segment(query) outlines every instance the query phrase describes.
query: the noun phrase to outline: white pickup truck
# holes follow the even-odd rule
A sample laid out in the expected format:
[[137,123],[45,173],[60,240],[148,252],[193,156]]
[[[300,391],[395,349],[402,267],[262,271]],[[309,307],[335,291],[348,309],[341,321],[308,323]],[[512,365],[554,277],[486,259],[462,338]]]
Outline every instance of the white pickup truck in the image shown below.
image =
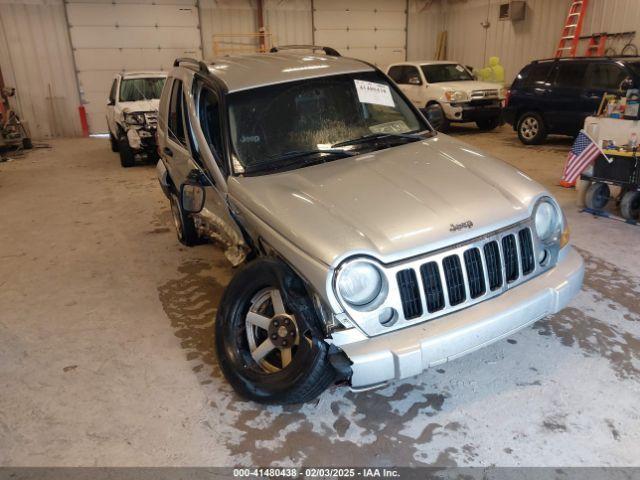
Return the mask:
[[436,129],[442,131],[446,130],[452,122],[475,122],[481,130],[492,130],[500,124],[502,101],[506,95],[501,84],[477,81],[467,67],[451,61],[418,61],[392,64],[388,68],[387,73],[395,82],[415,106],[423,111]]

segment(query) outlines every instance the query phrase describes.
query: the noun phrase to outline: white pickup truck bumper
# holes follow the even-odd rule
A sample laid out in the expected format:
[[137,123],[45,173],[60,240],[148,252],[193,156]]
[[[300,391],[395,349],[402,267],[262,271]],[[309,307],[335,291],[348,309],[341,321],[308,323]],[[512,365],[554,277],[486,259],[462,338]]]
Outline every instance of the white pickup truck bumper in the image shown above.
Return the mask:
[[394,379],[399,379],[417,375],[426,369],[464,355],[506,337],[540,319],[563,309],[579,291],[583,283],[584,269],[582,258],[572,247],[568,246],[561,250],[557,265],[548,271],[494,298],[448,315],[404,329],[387,334],[369,338],[356,329],[333,333],[333,343],[345,352],[352,362],[351,387],[360,388],[376,385]]

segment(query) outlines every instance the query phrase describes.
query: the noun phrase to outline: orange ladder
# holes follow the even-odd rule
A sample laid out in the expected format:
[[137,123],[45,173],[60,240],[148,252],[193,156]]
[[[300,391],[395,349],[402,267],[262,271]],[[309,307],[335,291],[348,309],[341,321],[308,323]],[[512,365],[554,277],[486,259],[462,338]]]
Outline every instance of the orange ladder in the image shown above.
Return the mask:
[[585,14],[587,9],[588,0],[575,0],[570,4],[569,12],[564,25],[555,55],[557,58],[562,57],[566,52],[566,56],[575,57],[577,48],[579,41]]

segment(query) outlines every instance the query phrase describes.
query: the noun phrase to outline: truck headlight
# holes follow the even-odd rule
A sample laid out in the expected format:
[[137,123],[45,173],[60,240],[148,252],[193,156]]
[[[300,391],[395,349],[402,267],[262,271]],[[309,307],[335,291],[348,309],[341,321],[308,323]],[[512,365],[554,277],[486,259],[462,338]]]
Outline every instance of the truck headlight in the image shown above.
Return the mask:
[[143,125],[145,122],[145,117],[143,113],[125,113],[124,118],[124,119],[127,124],[136,125]]
[[385,283],[382,272],[373,264],[367,261],[357,260],[346,264],[339,269],[337,280],[337,289],[341,297],[354,308],[368,307],[380,300],[385,294],[384,289]]
[[449,91],[445,92],[445,94],[446,99],[450,102],[465,102],[469,100],[468,94],[466,92],[462,91]]
[[540,200],[535,208],[534,221],[536,233],[539,239],[544,243],[549,243],[558,240],[563,226],[562,214],[557,206],[548,197]]

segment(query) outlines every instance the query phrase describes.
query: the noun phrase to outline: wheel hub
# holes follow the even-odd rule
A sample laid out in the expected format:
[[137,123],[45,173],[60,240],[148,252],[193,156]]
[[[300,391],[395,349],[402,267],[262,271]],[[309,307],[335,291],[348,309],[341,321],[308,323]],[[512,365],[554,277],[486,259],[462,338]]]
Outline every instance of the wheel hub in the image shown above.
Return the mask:
[[273,317],[270,322],[268,330],[269,338],[274,345],[281,348],[288,348],[295,344],[297,335],[297,331],[295,323],[292,317],[288,315],[284,315],[280,314]]

